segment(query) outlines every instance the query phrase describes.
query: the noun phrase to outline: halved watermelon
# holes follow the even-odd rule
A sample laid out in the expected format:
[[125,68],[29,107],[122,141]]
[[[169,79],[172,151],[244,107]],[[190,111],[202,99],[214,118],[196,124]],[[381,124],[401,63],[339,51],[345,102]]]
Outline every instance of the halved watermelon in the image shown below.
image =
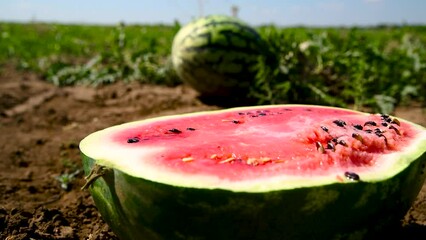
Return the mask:
[[103,176],[91,183],[90,190],[100,213],[121,239],[364,239],[399,221],[409,208],[420,190],[425,178],[426,150],[426,130],[421,126],[387,115],[363,113],[344,109],[318,106],[298,105],[276,105],[268,106],[247,107],[163,117],[129,123],[105,129],[87,136],[80,144],[86,174],[96,169],[95,177]]

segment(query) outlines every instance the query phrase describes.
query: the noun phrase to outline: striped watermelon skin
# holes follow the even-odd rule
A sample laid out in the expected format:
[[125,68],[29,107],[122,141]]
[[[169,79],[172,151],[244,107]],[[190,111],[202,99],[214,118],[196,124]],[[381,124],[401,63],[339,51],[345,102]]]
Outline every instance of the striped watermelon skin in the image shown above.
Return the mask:
[[183,27],[177,34],[174,39],[172,49],[172,59],[174,67],[179,77],[186,83],[193,87],[203,96],[220,96],[227,97],[244,96],[255,79],[256,72],[255,67],[259,57],[268,53],[267,45],[256,30],[238,19],[226,16],[208,16],[210,17],[201,18]]

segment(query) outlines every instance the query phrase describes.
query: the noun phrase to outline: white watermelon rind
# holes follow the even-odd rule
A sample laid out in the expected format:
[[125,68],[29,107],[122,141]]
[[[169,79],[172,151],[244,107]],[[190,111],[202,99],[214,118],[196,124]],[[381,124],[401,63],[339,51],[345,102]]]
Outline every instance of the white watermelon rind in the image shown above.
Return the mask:
[[[253,179],[241,181],[231,181],[213,176],[206,176],[202,173],[189,175],[184,174],[148,164],[142,159],[149,159],[166,149],[150,147],[148,148],[142,147],[138,148],[128,147],[122,144],[111,142],[108,137],[113,133],[121,130],[137,126],[147,125],[154,122],[171,120],[173,119],[200,116],[207,114],[219,114],[236,111],[248,111],[261,108],[264,109],[282,107],[306,107],[306,105],[274,105],[270,106],[243,107],[205,112],[191,113],[173,116],[167,116],[138,121],[133,122],[111,127],[91,134],[81,141],[80,148],[83,153],[93,159],[96,159],[96,164],[120,170],[134,177],[141,178],[156,182],[182,187],[210,189],[220,189],[229,190],[237,192],[263,192],[317,186],[338,183],[342,182],[335,176],[342,175],[342,171],[337,173],[324,176],[308,176],[284,175],[259,179]],[[401,151],[382,155],[375,161],[380,164],[357,170],[358,174],[362,174],[362,180],[366,182],[376,182],[391,178],[408,167],[414,161],[426,152],[426,130],[418,124],[410,123],[415,128],[420,130],[417,137]],[[350,110],[345,110],[354,113],[367,114]],[[322,106],[308,106],[315,109],[315,107],[326,108]],[[352,183],[350,180],[343,183]]]

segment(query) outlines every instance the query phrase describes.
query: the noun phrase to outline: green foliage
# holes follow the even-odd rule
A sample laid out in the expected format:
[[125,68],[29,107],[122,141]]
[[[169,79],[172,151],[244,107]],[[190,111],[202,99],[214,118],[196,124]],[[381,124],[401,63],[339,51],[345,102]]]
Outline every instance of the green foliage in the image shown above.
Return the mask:
[[172,27],[162,26],[126,26],[122,23],[117,26],[90,26],[43,24],[39,23],[29,24],[14,24],[0,23],[0,31],[4,41],[0,41],[0,63],[4,63],[11,59],[16,60],[19,68],[38,71],[49,81],[59,86],[79,84],[88,84],[95,85],[111,83],[118,80],[131,81],[135,80],[150,83],[158,83],[170,85],[181,83],[168,60],[173,37],[179,26]]
[[[368,106],[382,112],[391,112],[397,104],[408,104],[413,101],[426,103],[426,26],[402,26],[367,28],[280,28],[272,26],[265,26],[258,29],[262,36],[266,40],[273,55],[260,57],[257,69],[256,83],[252,86],[251,95],[258,100],[258,104],[281,103],[312,103],[339,106],[352,106],[359,109]],[[170,54],[173,37],[180,27],[179,22],[172,26],[157,25],[153,26],[130,25],[104,26],[72,25],[33,23],[28,24],[0,23],[0,66],[12,61],[19,69],[37,71],[49,81],[59,86],[78,84],[106,84],[120,80],[127,81],[140,81],[146,83],[172,85],[181,84],[170,63]]]
[[413,100],[426,102],[426,45],[424,27],[399,27],[387,29],[307,29],[301,28],[279,29],[272,26],[260,28],[262,35],[270,44],[272,52],[276,53],[277,65],[270,64],[266,58],[260,59],[258,67],[257,83],[252,90],[252,94],[259,99],[261,103],[318,103],[337,106],[353,105],[355,109],[369,106],[386,113],[392,112],[395,105],[401,103],[407,103]]
[[78,169],[71,173],[64,173],[54,178],[60,183],[60,187],[64,190],[68,191],[71,189],[74,179],[75,181],[76,176],[80,174],[82,170]]
[[312,41],[306,41],[302,42],[298,40],[298,32],[288,32],[280,30],[274,27],[269,27],[271,28],[263,29],[262,34],[269,43],[271,50],[276,55],[271,58],[261,58],[258,65],[258,73],[256,86],[252,88],[252,94],[259,99],[260,103],[282,103],[286,102],[297,103],[317,103],[319,102],[330,105],[345,105],[345,103],[332,95],[327,93],[332,86],[322,83],[322,75],[327,73],[326,71],[322,72],[323,64],[322,53],[329,50],[323,46],[321,35],[317,36],[313,36]]

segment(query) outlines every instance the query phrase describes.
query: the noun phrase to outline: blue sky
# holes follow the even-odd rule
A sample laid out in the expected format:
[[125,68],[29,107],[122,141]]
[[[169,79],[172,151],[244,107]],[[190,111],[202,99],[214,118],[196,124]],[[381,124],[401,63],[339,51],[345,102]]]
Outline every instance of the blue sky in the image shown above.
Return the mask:
[[[28,21],[32,20],[53,22],[74,23],[115,24],[121,21],[128,23],[172,23],[175,19],[184,24],[201,14],[205,15],[216,14],[230,14],[232,5],[239,6],[239,17],[243,20],[254,25],[273,23],[280,26],[301,25],[313,26],[366,25],[375,25],[383,23],[399,24],[403,23],[416,24],[426,24],[426,1],[422,0],[13,0],[0,0],[0,21]],[[200,2],[203,7],[200,10]]]

